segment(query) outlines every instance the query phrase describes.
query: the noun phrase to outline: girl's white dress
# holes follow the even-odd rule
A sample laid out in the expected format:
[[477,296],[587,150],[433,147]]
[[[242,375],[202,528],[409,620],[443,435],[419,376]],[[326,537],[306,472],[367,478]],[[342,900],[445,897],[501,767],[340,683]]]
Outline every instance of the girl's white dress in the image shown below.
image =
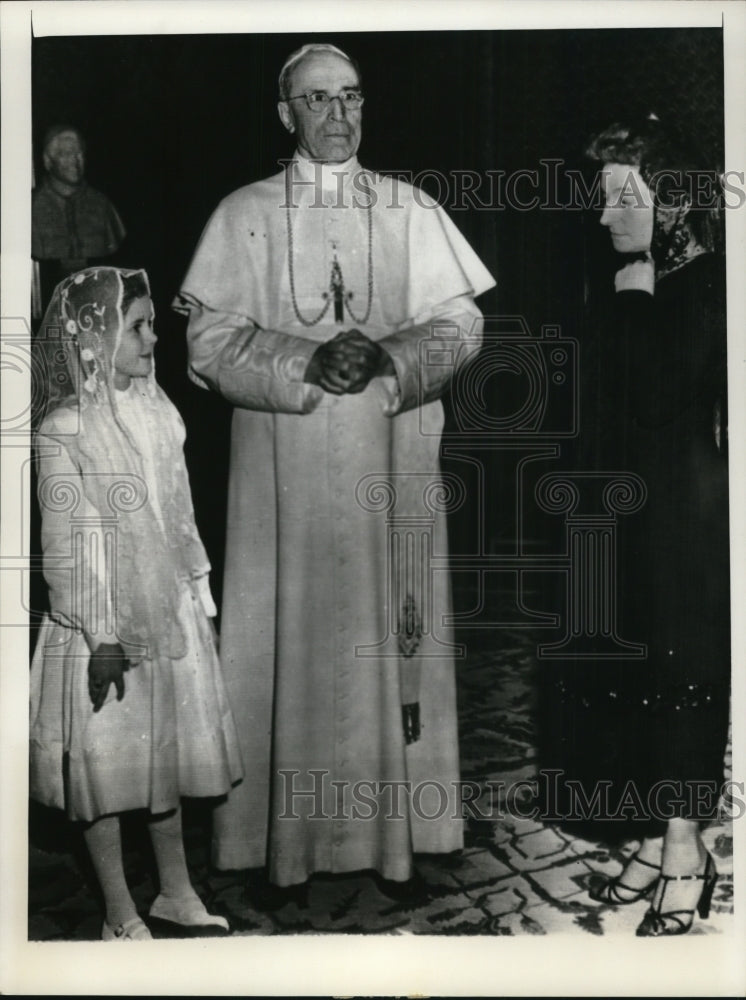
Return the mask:
[[[40,489],[48,499],[41,505],[45,573],[53,598],[52,610],[41,630],[31,669],[30,795],[44,804],[65,809],[71,819],[89,821],[103,815],[144,807],[156,814],[177,807],[182,796],[221,796],[243,775],[233,717],[225,691],[217,653],[215,630],[207,615],[215,615],[207,576],[181,582],[177,613],[187,652],[182,658],[144,659],[124,673],[125,696],[118,702],[113,683],[103,708],[95,714],[88,692],[88,666],[90,650],[78,618],[70,612],[74,582],[73,535],[86,546],[91,566],[105,567],[102,514],[94,509],[82,488],[75,410],[60,408],[45,420],[37,439],[40,449]],[[153,437],[162,419],[179,420],[170,403],[146,403],[135,379],[128,390],[116,394],[118,413],[138,446],[153,516],[160,522],[165,498],[158,492],[163,483],[154,459]],[[102,576],[89,573],[82,594],[89,632],[91,617],[111,618],[110,595],[101,598]],[[149,571],[149,551],[140,552],[143,579]],[[76,504],[64,503],[64,495],[76,497]],[[181,451],[173,460],[183,462]],[[49,503],[50,495],[61,502]]]

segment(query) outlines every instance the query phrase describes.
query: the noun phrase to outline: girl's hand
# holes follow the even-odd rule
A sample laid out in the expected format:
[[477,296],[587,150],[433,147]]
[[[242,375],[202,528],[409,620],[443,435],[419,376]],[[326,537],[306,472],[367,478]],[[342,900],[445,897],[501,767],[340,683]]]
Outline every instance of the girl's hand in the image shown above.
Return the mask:
[[118,702],[123,699],[125,691],[123,674],[128,668],[124,652],[119,643],[102,643],[97,649],[92,652],[88,667],[88,683],[89,695],[93,704],[93,711],[97,712],[104,706],[111,682],[115,685]]

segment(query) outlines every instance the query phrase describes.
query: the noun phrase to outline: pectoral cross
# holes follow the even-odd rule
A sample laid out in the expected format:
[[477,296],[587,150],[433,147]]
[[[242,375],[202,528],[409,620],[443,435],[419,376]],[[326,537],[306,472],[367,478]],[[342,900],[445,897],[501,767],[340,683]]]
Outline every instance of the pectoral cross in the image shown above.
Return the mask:
[[331,270],[330,285],[330,290],[334,299],[334,318],[336,323],[342,323],[344,316],[344,283],[340,265],[335,255]]

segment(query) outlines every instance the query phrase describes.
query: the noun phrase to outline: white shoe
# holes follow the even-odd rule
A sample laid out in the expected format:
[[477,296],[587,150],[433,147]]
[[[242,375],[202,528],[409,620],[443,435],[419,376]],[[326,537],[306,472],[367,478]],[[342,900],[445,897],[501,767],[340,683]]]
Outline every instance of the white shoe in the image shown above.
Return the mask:
[[145,924],[139,917],[135,917],[113,928],[105,921],[102,928],[102,940],[106,941],[115,940],[123,941],[132,940],[143,940],[152,939],[150,932]]
[[230,933],[230,927],[228,921],[222,916],[210,914],[197,895],[193,894],[189,896],[174,898],[158,895],[150,908],[149,916],[157,920],[161,920],[187,928],[203,928],[221,932]]

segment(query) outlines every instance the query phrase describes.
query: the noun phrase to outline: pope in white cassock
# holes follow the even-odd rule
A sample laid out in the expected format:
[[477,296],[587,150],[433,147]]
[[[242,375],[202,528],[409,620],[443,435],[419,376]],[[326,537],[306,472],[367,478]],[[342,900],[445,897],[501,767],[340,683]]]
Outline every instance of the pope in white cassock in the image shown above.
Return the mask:
[[453,374],[480,346],[483,319],[473,300],[495,282],[443,210],[420,190],[362,168],[358,162],[363,98],[358,70],[349,57],[331,45],[310,45],[291,55],[281,72],[279,115],[297,141],[297,152],[281,173],[237,190],[222,201],[206,226],[174,306],[187,314],[191,377],[233,403],[221,660],[242,747],[246,776],[215,813],[212,862],[220,869],[262,868],[277,887],[303,884],[312,873],[373,870],[387,883],[412,883],[414,852],[450,852],[462,846],[455,678],[448,573],[430,562],[447,554],[444,485],[438,468],[443,394]]

